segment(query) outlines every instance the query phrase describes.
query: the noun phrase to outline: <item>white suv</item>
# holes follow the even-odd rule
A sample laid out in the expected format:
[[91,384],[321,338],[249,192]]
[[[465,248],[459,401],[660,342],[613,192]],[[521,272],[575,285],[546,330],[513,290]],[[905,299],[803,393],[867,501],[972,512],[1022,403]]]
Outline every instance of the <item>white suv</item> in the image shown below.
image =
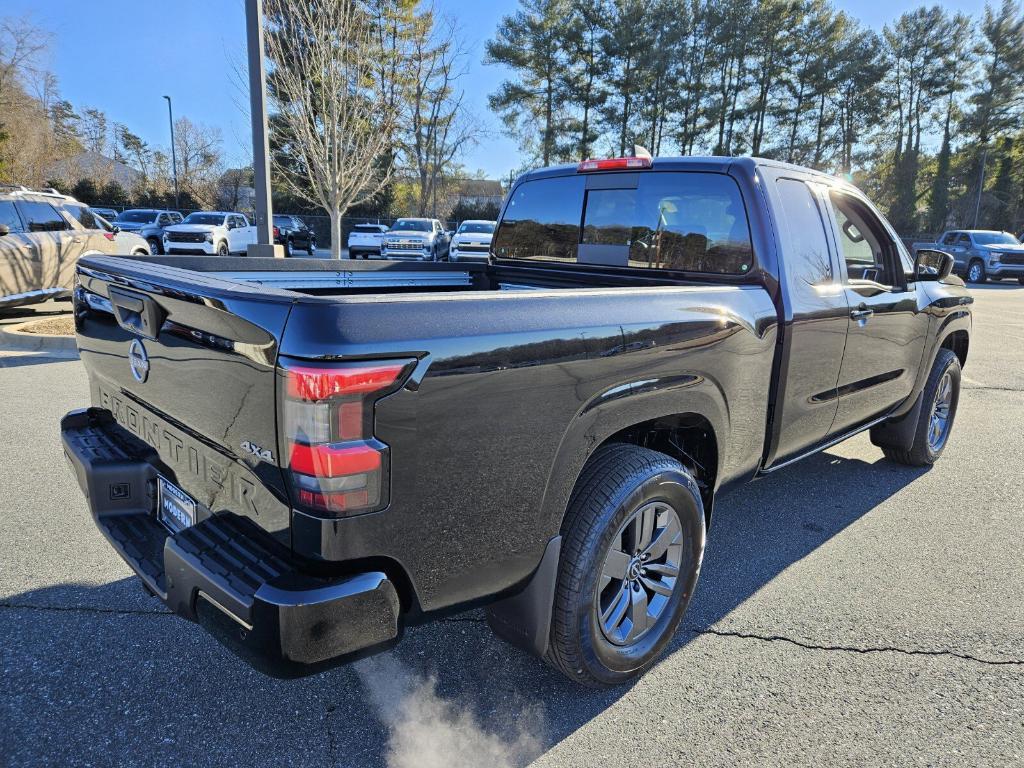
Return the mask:
[[19,186],[0,186],[0,308],[28,304],[68,295],[73,287],[75,268],[80,257],[91,255],[115,255],[138,256],[150,254],[145,240],[131,233],[121,233],[83,204],[54,190],[35,191]]

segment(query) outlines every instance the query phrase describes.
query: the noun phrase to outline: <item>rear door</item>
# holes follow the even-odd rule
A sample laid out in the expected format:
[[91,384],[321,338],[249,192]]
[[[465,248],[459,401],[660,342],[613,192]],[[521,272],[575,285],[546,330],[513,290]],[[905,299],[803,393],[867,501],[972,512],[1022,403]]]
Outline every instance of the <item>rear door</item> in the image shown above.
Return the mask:
[[766,190],[773,202],[776,219],[783,293],[784,325],[772,424],[772,437],[765,463],[766,467],[776,466],[823,442],[829,434],[838,409],[837,389],[849,324],[849,308],[841,280],[838,260],[828,236],[828,218],[820,186],[799,176],[763,167]]
[[80,356],[88,372],[93,406],[108,410],[123,427],[158,451],[164,476],[196,500],[204,514],[225,511],[247,516],[288,544],[288,504],[277,457],[275,367],[279,342],[291,304],[291,296],[268,287],[248,288],[201,273],[107,257],[86,259],[80,272],[82,292],[77,298]]
[[842,256],[841,265],[844,290],[849,304],[851,321],[838,384],[839,406],[832,432],[838,435],[886,413],[910,394],[917,377],[927,337],[929,318],[921,309],[915,283],[907,280],[913,264],[900,241],[865,199],[851,192],[832,189],[826,195],[834,236]]

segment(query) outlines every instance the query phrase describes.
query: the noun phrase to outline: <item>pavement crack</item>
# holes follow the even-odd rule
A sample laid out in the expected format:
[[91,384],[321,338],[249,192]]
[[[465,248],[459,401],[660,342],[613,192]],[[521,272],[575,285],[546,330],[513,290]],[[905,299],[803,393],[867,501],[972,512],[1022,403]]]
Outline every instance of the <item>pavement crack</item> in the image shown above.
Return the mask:
[[172,612],[164,610],[127,609],[69,606],[50,606],[2,601],[0,605],[0,609],[13,609],[43,612],[77,612],[101,615],[105,614],[126,615],[149,615],[174,616]]
[[709,635],[767,642],[777,642],[786,643],[807,650],[816,651],[866,654],[889,653],[911,656],[948,657],[991,666],[1024,666],[1024,660],[1006,660],[990,659],[950,650],[907,649],[894,646],[868,646],[864,647],[820,644],[810,643],[779,635],[763,635],[744,632],[697,628],[691,627],[687,630],[696,635]]
[[968,390],[982,390],[1008,392],[1024,392],[1024,389],[1015,387],[1011,387],[993,386],[964,383],[963,389]]

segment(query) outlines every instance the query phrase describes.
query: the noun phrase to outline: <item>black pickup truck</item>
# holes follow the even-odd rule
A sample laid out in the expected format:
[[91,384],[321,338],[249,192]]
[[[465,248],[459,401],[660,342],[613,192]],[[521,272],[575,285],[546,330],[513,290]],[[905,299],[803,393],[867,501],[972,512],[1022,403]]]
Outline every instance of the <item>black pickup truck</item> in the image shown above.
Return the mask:
[[673,634],[694,591],[715,498],[728,487],[766,475],[863,430],[895,462],[926,466],[941,455],[953,424],[971,325],[971,299],[944,252],[922,250],[914,263],[891,227],[857,188],[823,174],[764,160],[621,158],[539,170],[518,179],[505,202],[486,265],[185,257],[87,258],[80,262],[74,296],[79,348],[90,379],[92,407],[67,414],[61,425],[64,448],[99,528],[150,590],[182,617],[197,621],[256,666],[281,677],[306,674],[394,643],[405,625],[483,604],[494,631],[586,685],[619,684],[650,667]]

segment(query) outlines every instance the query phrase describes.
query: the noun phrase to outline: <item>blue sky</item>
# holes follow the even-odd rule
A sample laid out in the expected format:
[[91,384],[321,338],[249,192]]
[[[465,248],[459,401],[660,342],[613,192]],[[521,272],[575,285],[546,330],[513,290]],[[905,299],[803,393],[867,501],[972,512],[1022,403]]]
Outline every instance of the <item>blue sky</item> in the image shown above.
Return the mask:
[[[124,123],[154,146],[169,145],[165,93],[173,97],[175,115],[220,128],[227,157],[234,164],[248,162],[250,136],[247,120],[239,105],[247,100],[235,73],[244,62],[244,7],[241,0],[100,0],[85,4],[77,0],[2,0],[0,11],[6,16],[25,16],[52,34],[47,66],[57,75],[62,95],[76,105],[101,107],[112,120]],[[435,0],[438,11],[455,18],[472,51],[465,83],[470,107],[489,133],[464,160],[468,169],[483,169],[492,177],[504,177],[519,164],[516,144],[501,134],[501,123],[487,110],[487,96],[506,75],[501,68],[481,64],[486,40],[492,35],[500,19],[518,8],[517,0]],[[875,29],[922,3],[911,0],[838,0],[836,4]],[[940,5],[979,15],[985,0],[962,0]]]

